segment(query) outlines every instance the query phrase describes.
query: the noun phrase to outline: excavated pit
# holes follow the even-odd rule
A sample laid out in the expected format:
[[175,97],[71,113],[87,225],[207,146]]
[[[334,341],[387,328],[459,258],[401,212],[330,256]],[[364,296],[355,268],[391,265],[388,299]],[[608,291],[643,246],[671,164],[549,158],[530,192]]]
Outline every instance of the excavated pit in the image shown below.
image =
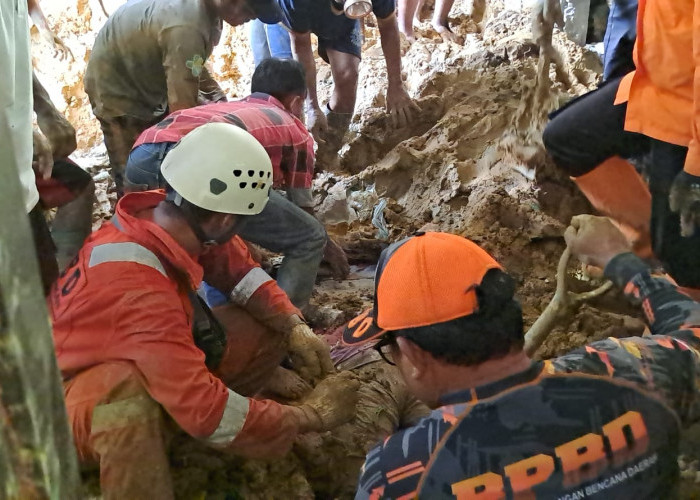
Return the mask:
[[[516,278],[527,326],[543,311],[554,292],[556,266],[564,246],[562,234],[572,215],[591,211],[589,206],[570,181],[549,165],[540,140],[548,111],[596,86],[600,73],[600,61],[556,32],[553,47],[562,56],[565,81],[558,80],[554,68],[538,73],[538,48],[530,38],[529,17],[525,12],[506,9],[502,0],[491,1],[479,25],[470,17],[471,3],[457,0],[452,11],[452,27],[465,44],[446,43],[424,23],[416,27],[417,42],[402,45],[406,87],[422,108],[419,119],[405,128],[392,127],[383,111],[386,70],[376,28],[370,20],[366,25],[356,112],[341,160],[342,171],[322,174],[315,182],[316,205],[332,236],[339,240],[355,266],[349,279],[338,283],[322,272],[312,302],[319,307],[318,324],[329,332],[370,305],[373,291],[371,268],[385,245],[421,229],[447,231],[469,237],[491,252]],[[306,436],[285,459],[270,461],[245,460],[216,453],[181,435],[175,436],[171,452],[175,490],[181,498],[349,498],[366,448],[387,429],[388,415],[394,410],[371,395],[396,389],[396,375],[385,364],[373,363],[357,370],[367,396],[362,399],[356,420],[333,433]],[[94,220],[96,228],[109,214],[116,199],[109,181],[101,134],[82,87],[82,75],[95,34],[105,19],[96,0],[45,4],[48,17],[75,56],[74,61],[54,61],[51,49],[36,41],[35,64],[55,101],[78,130],[77,160],[93,174],[98,189]],[[611,292],[582,307],[570,324],[556,328],[536,355],[549,358],[601,337],[638,335],[644,330],[640,311],[625,304],[618,294]],[[245,27],[226,28],[211,65],[223,89],[232,97],[246,95],[253,67]],[[698,438],[688,433],[683,445],[683,498],[698,498]],[[328,65],[317,59],[320,100],[329,96],[332,82]],[[571,265],[570,285],[576,291],[595,286],[574,277],[576,265]],[[97,476],[91,472],[85,475],[87,491],[98,494]],[[120,1],[104,1],[108,11],[114,11]]]

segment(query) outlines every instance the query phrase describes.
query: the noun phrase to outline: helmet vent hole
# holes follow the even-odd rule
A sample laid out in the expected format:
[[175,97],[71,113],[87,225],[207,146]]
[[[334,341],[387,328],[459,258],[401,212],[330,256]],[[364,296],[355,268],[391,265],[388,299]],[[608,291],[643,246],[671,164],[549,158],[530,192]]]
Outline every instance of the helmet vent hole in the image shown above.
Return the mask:
[[251,203],[248,205],[248,209],[253,209],[254,205],[254,203]]
[[228,187],[226,183],[216,178],[212,178],[210,181],[210,192],[215,195],[218,195],[224,192]]
[[269,179],[271,175],[271,174],[269,171],[267,174],[267,178]]
[[262,183],[260,187],[260,189],[264,189],[266,185],[265,183]]
[[253,182],[251,185],[252,188],[255,189],[257,188],[258,184],[257,182]]
[[242,171],[240,170],[234,170],[233,173],[235,177],[240,177],[242,173]]
[[259,171],[259,176],[262,178],[264,175],[264,171]]
[[253,177],[254,175],[254,171],[252,170],[248,170],[248,175],[249,177]]
[[239,185],[240,188],[242,189],[246,188],[247,184],[246,182],[240,182]]

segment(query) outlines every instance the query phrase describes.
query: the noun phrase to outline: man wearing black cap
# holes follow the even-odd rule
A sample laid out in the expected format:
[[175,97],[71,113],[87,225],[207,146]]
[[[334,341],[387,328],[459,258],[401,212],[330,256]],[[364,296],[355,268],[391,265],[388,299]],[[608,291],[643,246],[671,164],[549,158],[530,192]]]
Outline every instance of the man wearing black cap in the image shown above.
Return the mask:
[[160,121],[170,112],[195,106],[203,102],[225,101],[226,97],[208,72],[205,63],[220,38],[223,20],[235,27],[255,18],[272,25],[282,19],[281,11],[275,0],[132,0],[123,5],[111,15],[98,34],[87,66],[84,81],[93,112],[100,122],[109,156],[112,173],[119,193],[123,192],[123,174],[129,152],[135,140],[142,131]]
[[514,283],[493,258],[469,240],[445,233],[428,233],[403,240],[385,250],[378,265],[374,309],[351,321],[342,336],[351,345],[378,339],[375,347],[386,361],[397,366],[410,391],[435,410],[416,425],[393,435],[368,453],[361,475],[356,498],[560,499],[607,498],[674,498],[678,476],[677,456],[680,426],[700,417],[700,306],[663,277],[652,275],[647,265],[629,251],[628,241],[608,219],[578,215],[564,234],[569,247],[583,262],[605,268],[605,273],[632,300],[642,304],[652,336],[598,341],[551,360],[532,362],[523,351],[523,324],[520,306],[514,298]]

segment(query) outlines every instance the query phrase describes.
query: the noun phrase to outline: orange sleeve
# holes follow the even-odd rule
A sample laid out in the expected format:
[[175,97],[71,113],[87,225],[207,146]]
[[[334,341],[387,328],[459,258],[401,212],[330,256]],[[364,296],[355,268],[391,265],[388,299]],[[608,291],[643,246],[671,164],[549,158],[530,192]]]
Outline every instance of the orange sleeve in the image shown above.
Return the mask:
[[684,169],[688,174],[700,176],[700,0],[695,0],[694,4],[693,21],[693,47],[694,69],[694,98],[693,109],[692,138],[690,143]]
[[[228,297],[234,289],[253,269],[260,268],[259,264],[252,258],[245,243],[239,237],[234,237],[229,243],[213,247],[205,254],[200,257],[199,261],[204,270],[204,281],[218,289]],[[286,293],[278,286],[276,281],[271,279],[260,285],[242,306],[255,318],[271,328],[285,334],[290,327],[289,318],[293,314],[302,317],[301,313],[290,301]]]
[[290,449],[299,432],[299,422],[292,407],[283,405],[270,400],[260,400],[249,398],[249,410],[244,425],[227,449],[232,452],[248,458],[276,458],[284,456]]

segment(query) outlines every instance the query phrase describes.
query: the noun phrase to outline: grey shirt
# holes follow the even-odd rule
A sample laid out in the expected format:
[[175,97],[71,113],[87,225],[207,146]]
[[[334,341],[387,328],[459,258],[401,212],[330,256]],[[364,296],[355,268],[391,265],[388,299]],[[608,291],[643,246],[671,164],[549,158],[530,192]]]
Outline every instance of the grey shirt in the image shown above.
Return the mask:
[[150,122],[165,113],[169,103],[185,96],[195,102],[200,81],[208,77],[204,64],[221,36],[222,20],[206,9],[203,0],[130,0],[113,13],[98,34],[86,70],[84,82],[95,115],[100,118],[112,118],[125,115]]

